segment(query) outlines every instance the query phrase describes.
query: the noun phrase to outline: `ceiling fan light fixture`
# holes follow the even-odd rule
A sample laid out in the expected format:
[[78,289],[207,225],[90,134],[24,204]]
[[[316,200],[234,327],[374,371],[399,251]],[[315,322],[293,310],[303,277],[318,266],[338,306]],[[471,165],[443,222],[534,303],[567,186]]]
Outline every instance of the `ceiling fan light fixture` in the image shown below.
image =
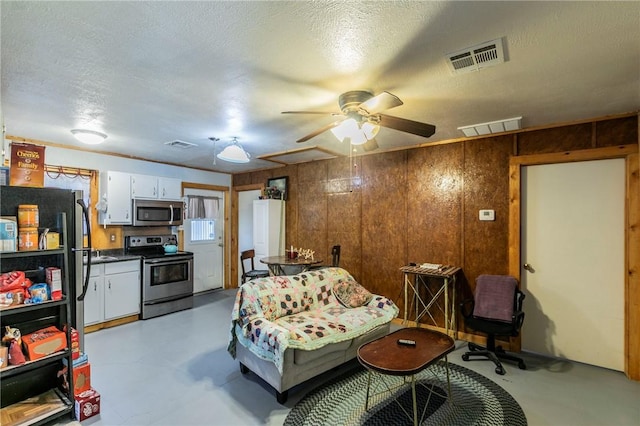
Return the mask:
[[343,142],[345,138],[349,138],[358,131],[358,126],[356,121],[352,117],[344,120],[337,126],[331,129],[331,131],[337,139],[341,142]]
[[232,142],[228,145],[219,153],[215,156],[221,160],[234,163],[246,163],[250,161],[250,154],[237,142],[237,138],[234,137]]
[[374,138],[378,133],[380,129],[379,125],[368,122],[366,122],[362,124],[361,128],[367,140],[370,140]]
[[367,142],[368,140],[373,139],[379,130],[379,126],[372,123],[366,122],[361,125],[353,118],[348,118],[340,123],[339,125],[331,129],[332,132],[340,142],[344,142],[348,138],[351,145],[361,145]]
[[72,129],[71,132],[77,140],[85,144],[94,145],[100,144],[100,143],[104,142],[107,137],[107,135],[103,133],[96,131],[84,129]]

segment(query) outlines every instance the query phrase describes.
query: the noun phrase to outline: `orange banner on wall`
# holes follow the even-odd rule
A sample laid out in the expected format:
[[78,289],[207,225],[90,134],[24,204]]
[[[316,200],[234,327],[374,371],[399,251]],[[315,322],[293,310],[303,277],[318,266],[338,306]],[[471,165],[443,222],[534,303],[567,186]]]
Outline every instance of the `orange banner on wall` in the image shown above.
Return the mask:
[[10,186],[15,186],[44,187],[44,168],[45,160],[44,155],[45,147],[43,146],[11,142]]

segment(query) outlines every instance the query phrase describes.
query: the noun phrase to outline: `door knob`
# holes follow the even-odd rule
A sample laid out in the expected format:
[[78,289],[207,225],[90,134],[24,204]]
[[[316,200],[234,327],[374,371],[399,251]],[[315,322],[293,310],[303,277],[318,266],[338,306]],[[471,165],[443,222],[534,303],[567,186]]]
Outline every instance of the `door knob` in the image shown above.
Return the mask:
[[531,264],[525,263],[523,266],[524,269],[532,273],[536,272],[535,271]]

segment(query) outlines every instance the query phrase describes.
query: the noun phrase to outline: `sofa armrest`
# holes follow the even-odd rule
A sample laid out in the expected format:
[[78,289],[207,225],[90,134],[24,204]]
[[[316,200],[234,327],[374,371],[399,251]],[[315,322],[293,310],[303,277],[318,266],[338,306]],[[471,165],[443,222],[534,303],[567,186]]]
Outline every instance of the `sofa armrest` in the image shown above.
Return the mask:
[[384,296],[374,294],[373,297],[366,306],[379,308],[385,311],[394,313],[393,317],[395,318],[399,313],[399,309],[395,303],[386,297]]

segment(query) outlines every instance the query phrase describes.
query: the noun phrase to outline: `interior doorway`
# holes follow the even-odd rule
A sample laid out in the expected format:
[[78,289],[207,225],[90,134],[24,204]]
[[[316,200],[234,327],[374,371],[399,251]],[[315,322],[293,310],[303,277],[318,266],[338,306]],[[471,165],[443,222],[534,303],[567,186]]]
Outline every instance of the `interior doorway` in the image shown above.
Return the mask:
[[620,371],[624,370],[624,283],[625,159],[609,159],[605,160],[527,166],[522,169],[522,254],[523,269],[521,283],[526,295],[524,310],[526,315],[522,335],[522,348],[534,352],[595,365]]
[[241,282],[242,269],[240,265],[239,255],[241,251],[252,248],[253,244],[253,200],[257,200],[264,190],[264,184],[252,184],[248,185],[238,186],[232,188],[232,203],[231,214],[233,218],[231,232],[236,237],[231,240],[231,287],[238,287]]

